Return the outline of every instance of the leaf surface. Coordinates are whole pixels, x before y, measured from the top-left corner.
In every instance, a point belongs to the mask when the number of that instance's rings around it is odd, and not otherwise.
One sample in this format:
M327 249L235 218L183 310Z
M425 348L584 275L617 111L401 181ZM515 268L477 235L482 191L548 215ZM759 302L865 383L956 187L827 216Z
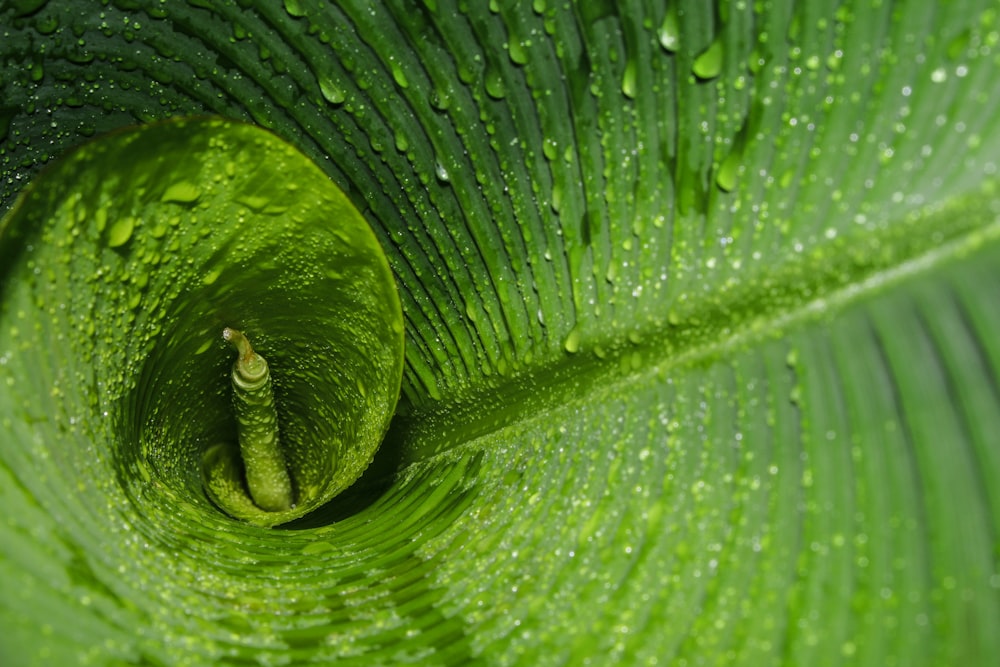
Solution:
M295 143L344 189L372 225L394 270L406 321L407 348L401 404L380 455L361 483L292 531L259 531L191 518L153 477L148 495L125 500L88 479L117 474L110 459L87 463L85 475L71 476L83 453L50 450L46 431L0 394L7 446L0 452L0 573L4 582L0 658L162 664L375 662L576 664L595 654L631 664L990 664L1000 657L999 487L1000 327L997 304L998 15L991 2L816 3L682 7L657 3L339 3L90 3L52 0L3 6L0 193L5 207L49 159L96 133L138 121L205 112L254 122ZM0 326L16 327L16 313L6 312ZM7 369L16 350L0 350Z

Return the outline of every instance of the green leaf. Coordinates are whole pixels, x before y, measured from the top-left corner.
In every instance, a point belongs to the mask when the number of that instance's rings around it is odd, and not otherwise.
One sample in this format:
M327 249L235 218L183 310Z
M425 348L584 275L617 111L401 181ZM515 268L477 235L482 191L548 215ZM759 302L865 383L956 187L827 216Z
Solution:
M314 164L274 136L255 127L218 120L194 120L156 124L119 132L84 146L40 175L2 224L5 286L0 314L15 324L0 334L0 348L12 350L6 400L15 420L27 409L33 416L31 430L45 434L46 446L54 450L78 448L115 461L115 475L129 477L136 468L151 469L135 480L145 485L152 474L179 493L190 493L204 452L204 476L213 501L231 515L262 526L285 523L319 507L352 484L368 466L387 429L398 396L403 357L403 321L396 289L384 256L366 222ZM223 337L229 323L247 331L270 361L262 363L271 413L244 410L253 383L245 375L237 392L237 373ZM268 435L248 436L247 422L270 419ZM101 416L100 426L88 425L87 413ZM37 386L50 387L39 397Z
M49 381L61 365L58 334L35 314L60 318L58 303L8 302L13 285L4 274L0 356L0 624L0 664L383 664L578 664L594 657L631 664L994 664L1000 657L1000 452L994 444L1000 416L998 123L1000 25L994 2L671 4L657 3L495 3L409 2L162 3L49 1L1 8L0 196L6 209L49 160L98 133L140 121L205 113L254 122L298 146L339 185L371 224L395 274L405 319L406 354L400 405L378 456L357 485L287 530L256 529L203 510L196 461L168 472L146 453L124 466L101 408L106 386L80 384L109 371L102 363L77 364L84 376ZM164 329L120 366L139 370L180 342ZM144 223L105 220L108 253L125 248ZM86 297L112 303L121 294L97 279ZM44 405L77 419L52 423ZM53 266L29 267L44 285ZM5 249L24 238L2 229ZM125 373L141 393L150 379Z

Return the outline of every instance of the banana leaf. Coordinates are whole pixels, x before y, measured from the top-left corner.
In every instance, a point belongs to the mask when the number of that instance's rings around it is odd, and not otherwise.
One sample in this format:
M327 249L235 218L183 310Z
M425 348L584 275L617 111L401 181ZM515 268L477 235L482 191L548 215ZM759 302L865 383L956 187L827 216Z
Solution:
M385 439L367 470L351 488L303 518L276 528L252 526L213 511L197 483L197 462L176 433L228 420L217 390L206 388L200 416L169 409L172 398L213 374L192 362L189 339L131 313L171 287L156 263L122 262L123 275L49 279L61 251L72 265L97 259L72 251L70 228L0 228L0 665L374 665L988 665L1000 663L1000 186L1000 8L990 0L863 2L417 1L8 0L0 3L0 213L31 207L28 184L53 177L68 188L95 182L111 201L124 201L156 179L124 160L77 174L60 171L57 158L125 127L194 116L218 117L262 127L303 154L362 212L389 263L401 302L405 345L401 390ZM102 226L108 258L125 257L133 234L154 234L152 222L113 219ZM152 144L162 177L188 173L183 152ZM85 296L94 307L72 321L75 345L67 346L60 295L69 309ZM238 289L244 265L226 259L212 284ZM289 330L316 311L290 308L271 318ZM15 298L26 284L49 289L44 304ZM294 171L260 184L264 190L290 185ZM206 362L224 378L230 357ZM143 338L111 344L141 327ZM157 262L188 261L167 251Z

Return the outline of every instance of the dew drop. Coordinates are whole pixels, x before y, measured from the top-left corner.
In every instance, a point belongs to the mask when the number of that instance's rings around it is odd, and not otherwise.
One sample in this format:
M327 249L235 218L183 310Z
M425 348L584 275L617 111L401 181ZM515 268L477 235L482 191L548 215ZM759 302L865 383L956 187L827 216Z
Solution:
M345 99L345 94L336 84L326 77L322 77L318 79L319 87L324 99L331 104L338 105L343 103Z
M301 6L299 0L284 0L284 7L286 12L291 16L296 18L305 16L305 12Z
M546 159L553 161L557 159L558 155L558 144L553 138L546 138L543 142L542 149L543 147L543 153Z
M677 4L673 3L667 12L658 30L658 35L659 41L662 47L669 52L676 52L679 46L679 32L677 8Z
M202 280L203 284L207 286L213 284L220 276L223 268L219 267L214 269L205 275Z
M108 212L106 208L98 208L94 214L94 221L95 227L98 233L102 233L106 227L108 219Z
M450 96L446 90L440 88L436 88L431 92L430 101L431 106L438 111L444 111L449 107Z
M508 43L508 51L511 61L519 65L525 65L528 61L528 56L525 48L525 44L519 40L513 39Z
M396 149L401 153L405 153L409 148L409 143L405 133L401 131L397 131L394 136Z
M495 99L503 99L506 93L503 79L498 70L490 69L485 74L484 81L485 89L489 96Z
M135 219L130 216L124 216L113 223L109 230L108 239L108 246L112 248L120 247L129 241L132 235L135 225Z
M578 352L580 348L581 338L580 332L577 328L573 328L566 337L564 341L564 349L571 354Z
M450 180L450 176L447 170L443 164L439 160L435 165L435 173L438 179L443 182L447 182Z
M696 58L691 69L697 77L703 80L707 80L717 77L721 72L724 59L724 46L720 35L700 54Z
M270 201L267 197L247 194L236 198L236 201L246 206L253 211L258 213L264 211Z
M393 63L391 67L394 80L400 88L406 89L409 85L408 80L402 68L397 64Z
M43 35L49 35L55 33L59 26L59 17L56 15L52 15L45 17L39 17L35 27L38 32Z
M716 183L720 189L726 192L731 192L736 186L740 167L742 163L742 155L740 151L732 151L720 165L716 178Z
M180 181L169 186L161 197L161 202L188 203L192 203L198 200L201 195L200 189L194 184L188 181Z
M633 100L636 95L636 88L637 66L635 59L629 59L624 72L622 83L622 91L625 96Z

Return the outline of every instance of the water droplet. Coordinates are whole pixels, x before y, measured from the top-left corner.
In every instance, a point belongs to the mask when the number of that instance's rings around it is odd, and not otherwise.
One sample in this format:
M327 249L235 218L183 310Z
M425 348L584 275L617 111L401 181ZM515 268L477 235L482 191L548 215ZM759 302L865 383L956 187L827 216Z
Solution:
M658 36L661 46L670 53L676 52L679 46L679 32L677 8L677 3L672 3L665 16L658 31Z
M161 202L188 203L192 203L198 200L201 195L200 189L194 184L188 181L180 181L169 186L161 197Z
M235 199L255 212L260 212L264 210L270 201L268 198L257 195L244 195Z
M397 63L392 63L391 67L394 79L398 86L404 89L408 88L408 80L402 68Z
M335 551L336 549L333 545L328 542L318 541L320 542L312 542L306 545L302 550L303 555L312 555L319 554L330 551Z
M695 75L699 78L705 80L711 79L717 77L721 72L724 60L724 47L720 34L702 53L697 56L693 64L692 69Z
M439 161L435 165L435 173L438 179L443 182L448 182L450 178L449 174L445 166Z
M563 191L560 184L557 183L552 185L551 194L551 200L550 205L553 211L559 212L562 205Z
M132 216L125 216L115 221L109 229L108 240L108 246L112 248L120 247L129 241L134 230L136 221Z
M222 267L217 267L208 273L203 277L202 281L204 285L210 285L216 282L222 272Z
M478 79L481 68L478 64L474 67L464 63L460 63L458 66L458 74L461 82L467 85L471 85Z
M341 88L337 86L334 82L325 77L321 77L318 81L321 92L324 98L331 104L338 105L343 103L345 99L345 95Z
M409 143L407 138L405 134L401 131L397 131L395 134L395 145L397 150L401 153L405 153L409 148Z
M564 349L570 353L574 353L579 352L581 340L581 335L578 328L573 328L566 337L564 341Z
M38 32L43 35L49 35L54 33L59 27L59 18L56 14L47 16L39 17L35 27Z
M301 17L305 16L305 12L301 6L299 0L284 0L284 8L289 15L293 17Z
M443 111L448 108L450 100L450 94L445 90L440 88L436 88L431 92L430 103L433 108L439 111Z
M519 65L525 65L528 61L527 52L525 48L526 44L516 39L512 39L508 45L508 51L511 61Z
M622 91L625 96L633 100L636 95L636 87L637 65L635 59L630 58L625 68L622 83Z
M493 99L502 99L505 95L505 88L502 76L498 70L490 69L485 73L484 82L486 91Z
M553 161L557 159L558 155L558 145L555 139L547 138L543 142L543 153L547 160Z
M719 167L716 177L716 183L720 189L726 192L731 192L736 186L740 167L743 160L742 152L734 149L726 158Z

